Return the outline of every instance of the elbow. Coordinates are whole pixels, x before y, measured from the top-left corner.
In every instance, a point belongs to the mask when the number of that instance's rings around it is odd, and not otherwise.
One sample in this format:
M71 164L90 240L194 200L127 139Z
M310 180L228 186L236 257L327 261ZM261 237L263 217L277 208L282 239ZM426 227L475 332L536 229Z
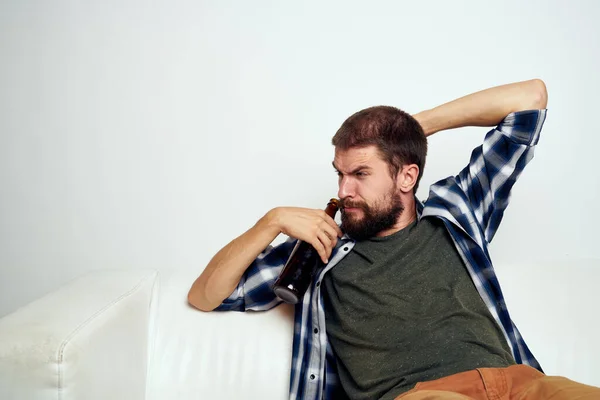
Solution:
M539 79L534 79L529 81L530 87L528 94L530 105L528 108L533 109L545 109L547 106L548 96L546 86L543 80Z
M188 304L193 307L201 311L208 312L213 311L216 307L212 307L202 300L202 296L192 287L188 293L187 298Z

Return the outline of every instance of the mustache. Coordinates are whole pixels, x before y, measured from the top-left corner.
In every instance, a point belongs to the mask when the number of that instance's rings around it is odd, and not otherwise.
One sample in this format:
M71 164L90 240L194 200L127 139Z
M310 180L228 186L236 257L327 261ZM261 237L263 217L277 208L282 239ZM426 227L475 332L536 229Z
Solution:
M341 203L340 207L341 209L348 208L357 208L364 209L368 208L367 204L363 202L357 202L349 201L341 199Z

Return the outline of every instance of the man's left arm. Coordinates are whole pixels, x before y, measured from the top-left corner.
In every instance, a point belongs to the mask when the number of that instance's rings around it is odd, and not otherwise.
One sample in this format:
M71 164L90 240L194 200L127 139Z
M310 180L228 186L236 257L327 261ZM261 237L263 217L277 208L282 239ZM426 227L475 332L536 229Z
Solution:
M456 177L455 182L466 197L487 242L491 241L501 220L508 201L511 189L526 164L531 160L545 117L547 101L547 93L544 82L536 79L490 88L458 99L414 116L422 126L426 135L445 130L466 126L497 126L488 133L482 145L473 150L469 164Z
M539 109L545 109L547 105L547 91L544 82L538 79L531 80L503 85L476 92L444 104L430 110L423 111L412 116L421 124L426 136L445 130L468 126L477 126L488 127L497 125L510 113L526 110Z

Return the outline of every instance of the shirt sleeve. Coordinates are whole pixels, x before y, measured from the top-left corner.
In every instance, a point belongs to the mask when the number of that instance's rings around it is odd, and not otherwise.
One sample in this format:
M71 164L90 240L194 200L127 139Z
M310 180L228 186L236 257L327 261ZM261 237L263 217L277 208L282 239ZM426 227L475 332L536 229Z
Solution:
M535 145L537 145L542 127L545 120L547 109L522 111L509 114L496 128L488 132L482 145L473 150L468 166L463 169L456 178L458 184L466 195L475 216L488 242L492 240L497 230L509 201L511 189L526 165L533 158Z
M282 302L273 292L272 287L279 275L291 253L295 245L297 240L292 238L287 238L289 239L275 247L269 245L252 263L245 272L237 286L230 295L214 311L245 311L249 310L258 311L266 311L278 305Z

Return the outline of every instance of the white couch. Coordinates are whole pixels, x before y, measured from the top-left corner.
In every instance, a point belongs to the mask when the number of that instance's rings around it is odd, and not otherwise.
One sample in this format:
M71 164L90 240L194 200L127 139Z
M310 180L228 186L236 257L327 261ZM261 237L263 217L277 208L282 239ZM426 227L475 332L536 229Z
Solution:
M0 399L128 399L286 399L291 355L293 309L285 304L265 313L204 313L191 308L186 304L186 293L197 272L97 271L75 280L58 290L0 319ZM548 373L566 376L584 383L600 386L600 329L597 284L600 280L600 261L578 261L573 263L496 266L513 317L530 346Z

